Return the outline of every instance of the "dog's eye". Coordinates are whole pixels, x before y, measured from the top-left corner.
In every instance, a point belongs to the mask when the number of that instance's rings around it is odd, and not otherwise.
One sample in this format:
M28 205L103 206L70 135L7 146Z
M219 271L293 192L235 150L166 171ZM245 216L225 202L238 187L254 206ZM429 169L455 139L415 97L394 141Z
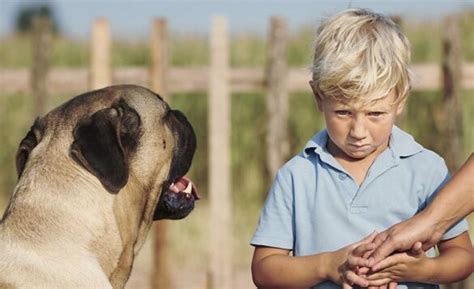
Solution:
M31 151L36 147L41 140L43 134L43 130L39 120L36 120L30 130L21 142L18 149L16 157L16 166L18 179L20 177L24 169Z
M30 153L38 143L34 134L33 130L30 130L26 136L21 142L17 152L16 161L17 174L19 178L20 176L23 171Z
M29 152L28 150L21 148L20 148L17 154L16 163L17 173L18 177L20 177L22 172L23 172L24 168L25 167L27 158L28 158Z

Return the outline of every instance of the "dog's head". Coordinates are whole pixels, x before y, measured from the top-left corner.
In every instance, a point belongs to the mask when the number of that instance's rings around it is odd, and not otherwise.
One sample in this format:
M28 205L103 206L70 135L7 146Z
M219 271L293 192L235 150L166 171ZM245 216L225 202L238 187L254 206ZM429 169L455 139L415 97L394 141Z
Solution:
M50 174L49 178L57 177L71 186L79 186L91 188L98 185L97 180L108 194L132 194L136 196L126 198L132 206L139 202L146 214L150 214L150 207L153 220L162 219L180 219L188 215L194 207L194 202L198 197L195 186L185 175L190 168L196 145L196 138L192 127L185 117L180 111L174 110L159 96L144 88L130 85L121 85L90 92L76 97L37 120L19 146L16 164L19 179L26 174L38 174L32 171L34 167L42 166L46 174Z

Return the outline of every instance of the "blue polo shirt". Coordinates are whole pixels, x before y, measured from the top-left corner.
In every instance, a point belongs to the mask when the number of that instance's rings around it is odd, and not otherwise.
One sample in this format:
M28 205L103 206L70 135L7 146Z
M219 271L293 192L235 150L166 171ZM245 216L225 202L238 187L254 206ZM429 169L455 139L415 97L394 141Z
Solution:
M411 136L394 125L388 148L378 156L370 168L363 183L359 186L350 175L327 150L328 135L326 130L319 132L307 143L303 151L285 164L278 172L267 198L255 233L251 241L253 246L267 246L292 250L295 256L302 256L337 250L360 240L375 230L379 232L413 216L424 208L448 179L448 171L443 159L435 153L424 148L414 140ZM463 220L446 232L442 239L450 239L460 234L468 229L467 222ZM397 288L437 288L432 285L416 283L401 283ZM326 281L313 288L340 288L334 283ZM432 248L427 255L435 256Z

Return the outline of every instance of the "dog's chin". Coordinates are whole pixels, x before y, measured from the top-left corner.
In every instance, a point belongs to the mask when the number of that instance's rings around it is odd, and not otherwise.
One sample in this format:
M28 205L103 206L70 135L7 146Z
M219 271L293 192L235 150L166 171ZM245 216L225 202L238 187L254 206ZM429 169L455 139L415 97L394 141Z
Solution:
M166 181L162 188L162 193L154 213L154 217L153 220L169 219L174 220L185 218L194 208L194 202L199 199L196 187L188 177L180 177L173 181Z

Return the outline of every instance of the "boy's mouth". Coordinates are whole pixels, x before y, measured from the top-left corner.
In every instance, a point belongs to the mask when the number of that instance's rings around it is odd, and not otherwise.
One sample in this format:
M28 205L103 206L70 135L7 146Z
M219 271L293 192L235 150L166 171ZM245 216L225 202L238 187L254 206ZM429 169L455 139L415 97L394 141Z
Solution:
M370 145L368 144L359 145L355 144L349 144L349 147L354 148L358 150L360 149L363 150L361 149L366 149L370 147Z

